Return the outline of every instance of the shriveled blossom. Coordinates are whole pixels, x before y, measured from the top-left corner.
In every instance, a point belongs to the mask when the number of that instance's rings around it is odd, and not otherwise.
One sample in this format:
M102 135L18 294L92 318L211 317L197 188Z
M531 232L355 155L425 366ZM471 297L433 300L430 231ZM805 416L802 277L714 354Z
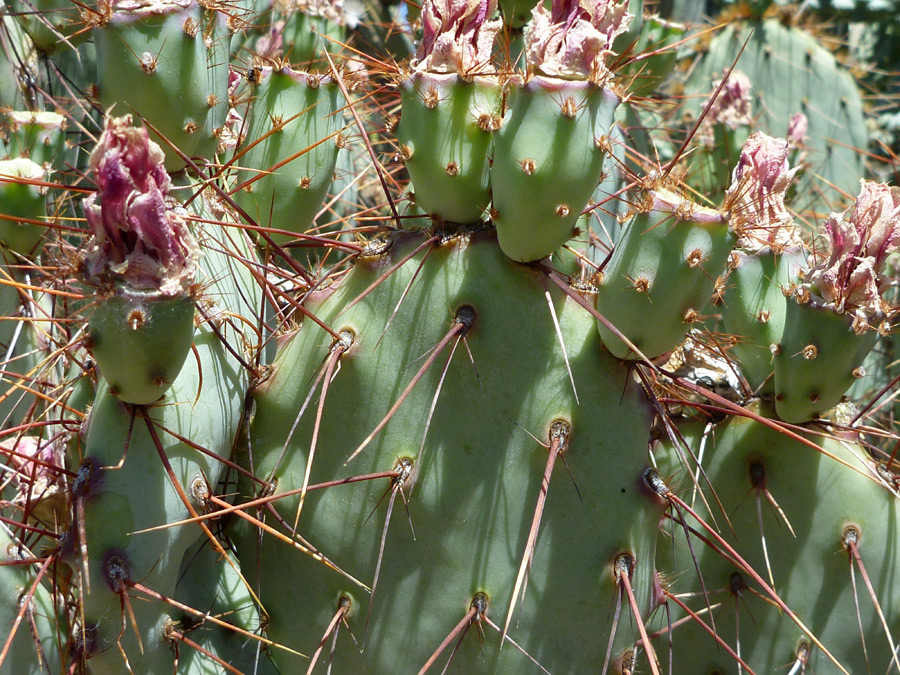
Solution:
M131 117L107 118L106 126L97 146L91 155L89 166L99 190L85 200L85 216L94 236L86 262L86 272L96 281L110 276L138 290L157 291L167 296L187 292L195 274L196 244L180 211L167 196L172 182L164 167L164 154L159 145L150 140L146 128L133 128Z
M13 476L16 487L16 494L12 502L19 504L31 503L33 507L36 502L56 496L62 492L61 478L64 465L64 450L61 443L51 440L43 440L33 436L23 436L0 440L0 452L7 457L7 465L14 471Z
M808 118L803 112L797 112L790 117L788 127L788 139L792 148L798 147L804 143L808 133Z
M628 11L628 0L553 0L549 12L541 2L532 10L533 20L525 34L528 65L545 76L565 79L588 80L598 83L603 82L608 76L609 72L606 61L616 37L627 29L633 17Z
M733 70L722 88L711 105L706 119L709 124L721 124L732 130L743 125L748 125L752 124L751 109L752 100L751 95L752 88L749 76L738 70ZM722 81L721 79L713 82L712 88L714 95ZM723 74L727 76L727 71Z
M889 311L881 296L891 280L884 273L887 256L900 246L900 188L861 179L861 189L855 204L842 213L832 213L821 228L828 243L828 259L808 271L805 279L811 291L838 313L848 313L854 316L857 325L875 326Z
M797 168L790 168L788 160L789 144L787 140L773 138L760 131L754 131L743 146L740 158L731 175L731 182L725 196L725 208L730 212L732 226L738 237L737 247L752 253L767 247L779 252L787 248L802 245L792 218L785 206L784 199Z
M502 26L502 19L488 20L497 11L497 0L426 0L422 12L423 35L413 67L420 72L457 73L467 76L490 72L492 50L495 37Z

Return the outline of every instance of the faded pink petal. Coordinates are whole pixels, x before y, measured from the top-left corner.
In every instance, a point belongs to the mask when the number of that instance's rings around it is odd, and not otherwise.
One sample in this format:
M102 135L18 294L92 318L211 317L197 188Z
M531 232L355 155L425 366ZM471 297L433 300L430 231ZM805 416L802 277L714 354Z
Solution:
M802 245L792 219L785 206L784 199L797 168L791 169L788 162L789 145L787 140L773 138L760 131L754 131L743 146L740 158L732 173L731 182L725 197L725 207L731 214L731 224L739 239L737 246L748 252L756 252L766 246L779 252L788 247L794 247Z
M525 34L528 65L543 75L565 79L589 80L601 84L609 75L606 61L615 38L627 29L634 16L628 12L628 0L553 0L549 12L541 2L532 10L533 20Z
M468 76L491 71L491 58L494 40L502 25L502 20L487 20L497 11L497 0L426 0L422 12L423 35L413 67L420 71L447 73L455 72Z
M900 246L900 188L861 179L861 190L854 205L840 214L832 213L821 228L828 243L828 260L810 269L805 280L817 291L819 296L839 313L852 313L872 325L882 316L884 304L882 296L890 281L889 276L884 274L887 256Z
M791 116L788 127L788 139L792 147L797 147L804 143L808 133L808 120L806 114L799 112Z
M158 145L150 140L146 129L131 127L131 116L109 118L101 138L90 159L90 167L99 190L85 200L85 214L94 236L88 259L88 273L97 280L109 274L137 289L157 291L170 295L187 290L193 278L196 246L185 221L175 210L167 197L172 182L164 167L164 153Z
M59 492L61 488L60 484L65 458L62 444L53 440L43 440L33 436L21 436L0 440L0 452L7 457L7 466L14 470L13 477L16 484L16 496L13 501L22 504L32 502L51 496Z
M721 124L732 130L743 125L748 125L752 124L751 109L751 83L747 75L738 70L733 70L718 95L712 103L706 119L713 124ZM716 80L712 86L714 95L723 80ZM728 75L726 70L723 74Z

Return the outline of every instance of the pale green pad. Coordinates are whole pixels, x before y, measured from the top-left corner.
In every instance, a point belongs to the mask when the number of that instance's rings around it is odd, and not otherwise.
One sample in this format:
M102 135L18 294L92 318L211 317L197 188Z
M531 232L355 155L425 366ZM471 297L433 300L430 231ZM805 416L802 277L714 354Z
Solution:
M510 84L511 89L507 101L510 110L495 138L495 149L491 172L493 199L492 219L497 229L499 243L505 254L514 260L523 262L537 260L548 256L573 237L577 220L600 181L604 158L603 141L609 132L619 100L611 90L597 88L586 82L573 82L537 76L524 85Z
M337 330L352 330L356 338L332 381L324 405L311 483L391 469L400 457L417 457L449 347L443 351L385 428L347 467L343 462L380 421L423 363L422 357L450 330L455 310L467 304L478 313L466 340L475 366L461 343L453 355L425 439L425 454L415 484L405 489L414 537L400 495L396 499L363 655L342 628L333 662L335 672L416 673L467 610L473 595L480 590L490 595L489 618L503 626L538 496L548 452L529 433L546 443L550 423L561 417L572 421L572 438L566 457L572 478L559 459L553 472L528 586L510 627L510 636L551 672L600 672L616 599L611 565L619 552L632 551L637 561L633 582L642 614L650 610L655 539L660 508L640 486L645 461L649 416L623 365L602 353L591 315L559 291L550 289L580 399L576 402L538 272L506 260L488 232L467 241L454 241L409 260L360 303L346 307L388 267L424 239L404 234L387 260L360 261L343 283L325 297L311 298L310 310ZM238 545L245 570L258 570L259 591L270 618L269 637L310 654L316 647L343 593L355 602L349 625L359 640L365 635L368 593L323 565L263 534L260 556L255 528L241 528ZM319 398L317 392L289 440L290 430L329 351L331 337L310 321L280 350L271 379L257 389L250 450L257 476L278 478L277 493L301 487ZM388 501L378 504L389 484L383 480L331 488L308 495L297 531L337 564L371 585ZM454 657L452 673L528 673L540 671L509 643L500 650L499 635L487 626L483 641L471 630ZM636 628L624 603L613 652L618 655L636 640ZM419 265L422 269L379 345L379 335ZM308 663L275 651L282 672L303 671ZM277 502L278 511L292 525L297 508L297 496Z
M416 73L401 83L401 118L396 132L415 193L415 202L424 211L442 220L463 223L475 222L480 219L490 203L489 167L492 151L492 128L500 119L500 87L495 79L479 77L469 83L455 74Z

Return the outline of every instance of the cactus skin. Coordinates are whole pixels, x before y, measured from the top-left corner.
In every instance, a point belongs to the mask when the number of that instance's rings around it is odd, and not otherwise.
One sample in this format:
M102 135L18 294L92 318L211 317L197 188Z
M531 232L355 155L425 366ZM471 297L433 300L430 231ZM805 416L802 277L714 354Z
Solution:
M438 219L459 223L473 223L480 219L489 206L491 199L489 168L493 152L492 130L500 124L501 90L495 78L475 77L469 83L454 73L415 72L401 83L401 118L396 131L400 151L415 191L414 199L417 206Z
M100 363L113 394L124 401L135 404L149 404L159 399L172 384L183 366L193 340L195 307L193 298L168 298L164 296L128 293L124 295L113 295L100 303L91 315L88 332L91 353Z
M573 236L576 221L597 185L602 172L605 153L603 142L611 126L619 98L609 89L596 87L586 82L572 82L537 76L527 84L513 87L508 98L509 112L496 136L491 178L493 195L492 220L497 229L500 246L509 257L518 261L534 261L550 255Z
M715 515L727 512L732 531L721 534L778 594L850 673L883 671L891 666L891 649L870 594L860 581L861 572L855 562L856 590L843 540L849 526L860 532L858 549L878 600L888 617L895 616L896 581L891 558L891 524L897 517L898 503L864 448L852 436L845 439L805 436L810 445L792 439L753 420L736 416L702 433L703 425L683 427L694 453L700 451L700 438L705 435L703 468L723 503ZM739 635L741 656L755 672L770 672L796 661L799 646L805 641L810 649L805 668L818 672L841 672L792 619L767 602L767 595L749 575L695 537L694 548L714 609L717 634L734 649ZM673 663L689 672L708 675L735 667L732 658L694 623L675 629ZM659 562L672 578L672 593L701 592L681 528L671 528L661 536ZM690 501L691 484L670 444L656 452L661 472L679 474L685 501ZM687 600L694 612L706 609L702 594ZM703 517L710 516L699 499L693 503ZM730 582L737 571L747 588ZM673 623L683 614L673 607ZM768 562L763 547L761 528L764 533ZM866 638L863 650L860 630ZM828 500L818 497L825 490Z
M318 315L342 331L353 331L353 342L328 390L311 481L392 469L400 456L413 458L416 474L407 495L415 540L397 502L389 530L364 654L342 636L334 666L354 672L416 672L461 616L477 590L490 596L489 616L502 627L548 454L524 429L546 443L549 423L560 417L572 423L571 444L566 454L571 480L559 462L554 470L528 587L510 626L510 635L548 670L601 668L610 629L607 609L616 603L611 567L617 554L630 550L638 561L633 582L642 613L651 609L652 551L660 507L639 487L648 417L626 379L626 368L601 352L590 316L558 292L552 294L579 397L576 403L555 333L537 328L551 323L538 274L506 260L488 234L451 239L430 252L410 293L379 344L385 318L421 262L422 252L351 309L343 310L391 261L376 259L358 264L340 288L313 302ZM354 600L350 623L359 640L367 622L367 594L336 572L264 536L260 545L254 528L242 528L238 540L243 562L260 573L259 591L270 618L270 635L307 654L315 648L343 593ZM272 377L258 389L248 457L259 474L278 479L278 492L301 488L315 415L309 408L291 434L309 385L329 352L329 336L313 325L304 325L279 354ZM361 579L372 579L384 516L383 506L365 523L389 485L372 482L309 493L300 520L300 531L333 561ZM451 324L443 309L470 305L478 313L466 339L478 376L459 344L442 385L419 463L417 459L440 370L430 370L381 433L346 468L341 465L379 421L417 368L417 357L435 345ZM499 650L499 635L488 629L484 643L466 638L453 663L464 672L538 672L515 647ZM266 580L285 566L293 578L315 578L314 583L271 586ZM613 652L620 654L634 637L630 623L620 621ZM422 238L399 237L390 259L398 259ZM283 519L293 523L297 497L278 503ZM438 558L448 563L439 574L416 573ZM283 670L297 668L289 653L272 653ZM501 512L482 509L483 498L504 503ZM512 361L529 365L510 378ZM298 611L310 619L297 623ZM443 311L423 313L425 306Z
M887 672L897 640L896 446L896 228L855 228L870 210L897 221L895 191L865 182L863 206L839 214L849 201L817 178L838 175L847 191L863 171L860 98L846 73L784 9L753 4L757 63L736 63L751 82L736 99L756 104L735 131L727 129L727 108L687 143L682 114L706 96L735 53L732 42L686 27L680 47L652 56L646 41L665 37L636 0L557 0L540 4L523 30L503 30L494 0L346 4L346 44L320 40L297 9L263 0L182 8L133 24L121 10L150 2L125 0L109 7L80 6L91 41L36 45L22 27L35 19L8 13L0 21L1 160L29 159L42 169L49 189L33 212L40 238L27 252L0 246L0 465L0 545L15 542L0 565L0 674L293 673L560 673ZM109 154L103 117L129 113L159 145L157 161L120 193L104 185L98 159ZM841 353L841 341L879 341L863 363L878 376L846 385L830 368L794 375L795 362L769 361L769 345L821 339L820 358ZM178 307L183 325L125 355L120 305L155 296ZM312 71L328 101L311 107L300 94L281 110L266 100L265 68ZM184 360L168 389L147 391L152 371L134 377L141 396L123 394L115 360L132 367L146 353ZM739 141L758 126L786 136L772 161L745 162ZM128 227L137 211L175 228L161 248ZM519 162L540 152L561 171L529 187ZM737 567L715 551L726 541L747 564L745 586L727 584ZM286 185L252 196L240 184L282 174ZM278 244L316 234L312 255L287 255ZM782 241L765 216L797 220L796 241ZM446 81L437 109L427 109L421 83ZM840 405L807 411L808 383ZM51 111L66 120L65 134L32 123ZM650 362L610 335L607 322L624 329ZM795 311L838 326L787 326ZM652 303L628 285L653 272ZM549 139L567 125L578 132L556 148ZM565 203L574 220L537 212ZM789 195L787 159L801 168ZM634 214L649 193L660 209ZM301 199L303 176L322 180ZM882 181L894 164L870 162ZM693 222L684 245L676 219ZM305 124L316 133L286 143ZM490 134L471 124L487 113ZM186 114L204 120L185 134ZM740 33L732 16L721 35ZM831 222L818 240L812 227Z
M152 124L160 135L186 156L211 159L217 147L220 130L224 126L227 110L227 32L224 13L206 10L192 0L150 0L134 7L124 2L114 2L108 23L93 30L97 53L97 84L100 101L106 110L117 104L114 114L135 113ZM186 161L161 139L157 139L165 150L167 170L178 171L185 167Z
M246 131L246 150L238 155L237 164L264 168L270 174L260 175L256 170L238 172L239 188L234 196L238 204L263 226L300 234L309 229L333 180L343 120L339 112L340 91L331 79L324 76L285 69L259 68L254 73L253 99ZM290 235L281 234L274 236L279 243L288 240Z
M734 242L734 236L729 228L727 214L694 204L688 199L662 188L651 187L635 199L636 211L625 226L603 276L595 301L598 311L631 341L645 357L652 359L671 350L682 341L694 322L699 321L712 292L715 280L721 270ZM607 349L618 358L637 359L638 355L602 322L598 322L600 334Z
M38 246L44 233L44 228L38 222L46 213L46 188L40 185L46 180L46 171L39 165L26 157L9 160L0 160L0 209L4 216L0 224L0 244L17 253L28 255L33 254Z

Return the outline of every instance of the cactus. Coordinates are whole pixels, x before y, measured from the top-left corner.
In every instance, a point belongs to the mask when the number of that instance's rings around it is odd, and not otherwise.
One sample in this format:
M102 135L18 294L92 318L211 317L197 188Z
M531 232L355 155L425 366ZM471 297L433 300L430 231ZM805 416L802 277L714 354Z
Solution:
M895 318L900 191L865 174L862 99L851 74L786 12L763 1L734 12L716 37L652 14L628 0L552 0L546 3L440 0L359 9L349 2L211 4L192 0L66 4L10 0L4 17L0 181L0 455L2 464L1 673L541 673L898 672L897 513ZM751 27L757 29L740 60L736 48ZM802 62L804 78L785 74Z

